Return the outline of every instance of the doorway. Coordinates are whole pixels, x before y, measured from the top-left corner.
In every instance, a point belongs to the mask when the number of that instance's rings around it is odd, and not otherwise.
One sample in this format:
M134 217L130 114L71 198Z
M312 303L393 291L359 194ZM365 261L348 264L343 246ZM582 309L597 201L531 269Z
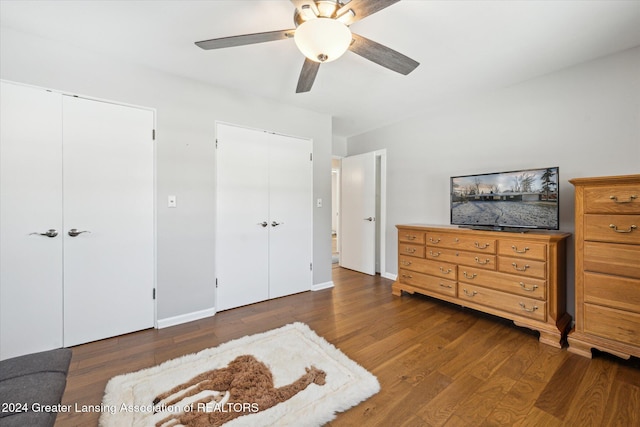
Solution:
M332 248L332 264L336 264L339 263L339 241L338 237L339 223L339 211L340 189L340 158L334 157L332 160L332 166L331 175L332 179L331 183L332 195L332 221L331 226Z
M384 274L385 267L386 235L386 149L342 158L339 175L338 220L337 242L339 253L339 263L342 267L362 272L371 275L378 273Z

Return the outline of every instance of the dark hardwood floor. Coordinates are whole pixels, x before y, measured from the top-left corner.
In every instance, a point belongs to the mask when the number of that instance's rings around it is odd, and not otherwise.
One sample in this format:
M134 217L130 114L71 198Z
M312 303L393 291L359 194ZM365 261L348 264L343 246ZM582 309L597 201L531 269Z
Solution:
M334 266L333 277L335 288L316 292L308 292L218 313L214 317L160 330L148 330L75 347L63 404L99 405L106 382L113 376L146 368L176 357L195 352L246 335L264 331L296 321L303 322L378 377L382 390L376 395L338 416L329 426L481 426L485 425L574 426L640 426L640 361L633 359L626 361L599 352L591 360L539 343L534 332L513 326L510 322L424 297L406 295L395 297L391 295L391 281L378 276L372 277ZM99 413L59 413L56 426L97 426Z

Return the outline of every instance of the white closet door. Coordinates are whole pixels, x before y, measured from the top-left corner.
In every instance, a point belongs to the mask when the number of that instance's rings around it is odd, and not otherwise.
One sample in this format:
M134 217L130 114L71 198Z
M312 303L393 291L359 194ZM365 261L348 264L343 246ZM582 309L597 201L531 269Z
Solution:
M233 126L218 124L217 129L217 213L216 262L217 294L216 309L220 311L269 299L268 287L269 279L268 250L269 232L269 181L268 170L269 148L269 135L265 133Z
M62 343L62 190L62 146L61 95L39 89L2 82L0 88L0 312L0 359L61 347ZM45 233L50 229L56 230L57 236L49 237L34 233Z
M376 232L376 160L374 152L343 158L341 164L341 228L340 233L341 239L340 266L375 276Z
M153 111L72 97L63 96L64 158L64 345L69 346L152 327L154 322L153 288L154 284L154 171L153 161L154 143L152 139ZM82 233L74 237L68 234L74 229Z
M312 252L312 162L310 157L312 150L311 141L302 139L273 134L269 134L270 143L269 160L269 181L270 185L269 216L270 220L269 261L270 280L269 285L269 297L274 298L310 290L312 283L312 273L311 268Z

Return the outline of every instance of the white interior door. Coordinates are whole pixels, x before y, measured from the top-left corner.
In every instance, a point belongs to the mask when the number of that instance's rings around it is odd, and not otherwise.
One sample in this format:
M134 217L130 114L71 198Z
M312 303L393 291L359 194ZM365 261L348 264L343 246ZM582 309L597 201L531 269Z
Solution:
M269 299L269 247L269 179L268 171L269 147L269 134L239 127L219 124L217 130L217 234L216 243L217 310L224 310Z
M64 203L64 323L64 345L69 346L152 327L154 322L153 290L154 286L154 145L152 135L154 122L153 111L72 97L63 96L64 150L63 155ZM82 233L72 237L73 229Z
M312 273L311 269L312 255L312 164L311 158L312 142L308 140L273 134L268 134L270 142L269 147L269 292L269 298L274 298L310 290L312 283Z
M375 275L376 241L376 157L374 152L343 158L341 164L341 207L340 236L341 240L340 259L340 266L372 275Z
M61 347L62 338L62 150L61 95L41 89L1 82L0 91L0 316L0 359ZM51 229L50 237L41 235Z

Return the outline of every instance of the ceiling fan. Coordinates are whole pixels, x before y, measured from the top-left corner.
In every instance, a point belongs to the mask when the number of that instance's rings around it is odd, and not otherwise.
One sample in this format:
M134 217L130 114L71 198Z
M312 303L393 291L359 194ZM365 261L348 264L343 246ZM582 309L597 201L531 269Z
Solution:
M413 71L420 63L394 50L351 32L348 26L401 0L351 0L347 2L340 0L290 0L295 5L294 20L295 28L291 29L225 37L196 42L197 47L207 50L238 46L294 38L296 45L306 57L298 81L296 93L308 92L312 87L321 63L333 61L349 50L371 61L396 72L406 75Z

